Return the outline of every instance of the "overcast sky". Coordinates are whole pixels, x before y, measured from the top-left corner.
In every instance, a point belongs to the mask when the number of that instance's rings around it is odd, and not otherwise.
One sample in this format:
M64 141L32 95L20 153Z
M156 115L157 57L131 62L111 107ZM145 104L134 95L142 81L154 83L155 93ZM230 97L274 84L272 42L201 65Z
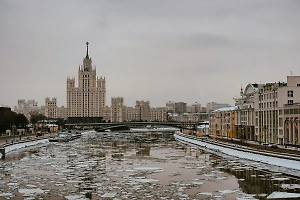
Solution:
M111 97L124 97L125 106L134 106L136 100L149 100L152 107L162 107L169 101L182 101L190 104L197 102L204 106L209 102L214 102L234 104L233 98L239 94L241 85L245 87L248 83L260 83L284 81L289 74L300 75L300 1L278 0L91 0L53 0L49 1L31 0L0 0L0 105L14 107L19 99L36 99L40 106L45 104L45 97L56 97L59 106L66 105L66 81L68 76L78 79L78 66L81 65L86 53L86 41L90 43L89 53L93 63L97 68L97 75L106 77L106 97L107 105L111 106Z

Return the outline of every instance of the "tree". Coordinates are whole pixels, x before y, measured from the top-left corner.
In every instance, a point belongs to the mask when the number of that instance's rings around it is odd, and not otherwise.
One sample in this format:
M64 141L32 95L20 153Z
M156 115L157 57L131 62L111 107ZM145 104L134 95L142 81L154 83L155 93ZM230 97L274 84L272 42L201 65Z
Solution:
M10 108L2 108L0 114L0 133L5 133L6 130L11 130L13 125L14 126L17 128L25 128L28 123L28 119L26 118L24 114L19 114L15 112L10 110Z
M40 113L36 112L30 112L30 121L32 124L36 124L37 122L41 120L45 120L47 117L44 115Z

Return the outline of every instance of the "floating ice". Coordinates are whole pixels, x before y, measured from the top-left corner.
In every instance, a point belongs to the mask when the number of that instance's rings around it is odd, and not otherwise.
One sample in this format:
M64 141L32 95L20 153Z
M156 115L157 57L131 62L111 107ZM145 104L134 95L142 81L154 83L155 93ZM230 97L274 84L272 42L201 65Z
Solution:
M272 181L279 180L277 181L282 181L289 180L289 178L281 177L283 178L273 178Z
M65 196L65 199L70 200L84 200L87 199L82 196L78 195L76 195L70 196L72 195L68 196Z
M0 196L4 197L8 197L15 196L11 193L3 193L1 194L0 192Z
M140 167L138 168L134 168L134 170L149 171L163 171L163 169L158 167Z
M156 182L160 180L154 179L136 179L134 180L140 182L145 183Z
M197 195L201 195L212 196L213 194L209 192L199 192L201 193L197 193Z
M268 196L267 199L279 199L292 198L296 198L294 199L298 198L296 199L300 198L300 193L295 193L279 192L274 192Z
M118 194L116 192L112 192L110 193L106 193L100 197L104 198L112 198L116 196Z
M40 194L45 192L41 189L39 188L35 188L33 189L21 189L17 190L20 192L18 193L27 194Z
M281 184L281 186L280 187L284 189L299 189L300 187L300 185L298 184Z
M192 182L193 185L200 185L204 184L204 182Z

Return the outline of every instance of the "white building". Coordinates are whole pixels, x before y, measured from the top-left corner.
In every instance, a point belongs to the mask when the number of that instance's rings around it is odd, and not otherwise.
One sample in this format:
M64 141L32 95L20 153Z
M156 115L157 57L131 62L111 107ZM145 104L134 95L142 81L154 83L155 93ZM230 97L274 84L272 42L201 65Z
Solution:
M28 119L30 119L30 113L32 112L41 113L41 109L38 105L38 102L34 100L30 100L26 101L25 99L19 99L18 101L18 105L14 107L14 111L17 113L24 114L24 116Z
M68 117L99 117L103 116L103 110L106 104L106 84L105 77L101 78L96 77L96 67L92 68L92 60L89 56L88 51L88 41L87 44L87 51L86 56L83 60L83 65L79 66L78 73L78 87L75 87L75 78L67 78L67 99Z
M48 96L46 99L45 97L45 108L44 106L45 112L45 116L49 118L54 119L58 117L57 99L55 98L50 99Z
M207 103L206 106L206 110L209 115L212 111L222 108L227 107L231 107L231 105L224 103L210 102L211 103Z
M298 128L300 116L299 108L296 106L300 104L300 76L287 76L287 82L277 82L261 84L249 84L246 86L244 91L241 91L241 95L236 101L237 110L236 111L236 133L238 138L242 138L270 143L295 143L299 144L300 133L298 132Z
M123 97L112 97L111 100L111 116L112 122L123 122L125 119L125 112L126 110L124 105L124 101Z

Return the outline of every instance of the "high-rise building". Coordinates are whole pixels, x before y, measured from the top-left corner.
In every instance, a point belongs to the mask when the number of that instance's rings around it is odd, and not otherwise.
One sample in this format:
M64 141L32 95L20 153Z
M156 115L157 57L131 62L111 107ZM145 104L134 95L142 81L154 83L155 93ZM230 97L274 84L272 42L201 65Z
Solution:
M136 106L134 107L138 110L140 117L139 115L138 121L150 121L150 103L149 101L145 101L141 100L143 101L136 101Z
M226 103L222 103L212 102L211 103L207 103L206 106L206 110L208 114L209 112L209 115L212 111L222 108L227 107L231 107L231 105Z
M57 99L55 98L50 99L48 96L46 99L45 97L45 116L49 118L53 119L57 118L58 111L57 106Z
M18 106L15 106L14 109L15 112L20 113L25 115L27 119L30 119L30 113L32 112L41 113L41 107L38 106L38 102L34 100L31 100L25 101L25 99L19 99L18 102Z
M67 99L68 117L103 117L103 110L106 104L106 84L105 77L98 78L96 75L96 67L92 68L92 60L89 56L88 49L89 42L86 43L87 46L86 55L83 61L83 65L79 66L78 73L78 87L75 87L75 78L69 78L68 76L67 83Z
M166 103L166 106L167 112L172 113L176 113L181 114L186 112L186 107L187 107L186 103L182 102L172 102L170 101Z
M124 101L123 97L112 97L111 100L111 108L112 118L112 122L123 122L125 118L125 106L123 105Z

